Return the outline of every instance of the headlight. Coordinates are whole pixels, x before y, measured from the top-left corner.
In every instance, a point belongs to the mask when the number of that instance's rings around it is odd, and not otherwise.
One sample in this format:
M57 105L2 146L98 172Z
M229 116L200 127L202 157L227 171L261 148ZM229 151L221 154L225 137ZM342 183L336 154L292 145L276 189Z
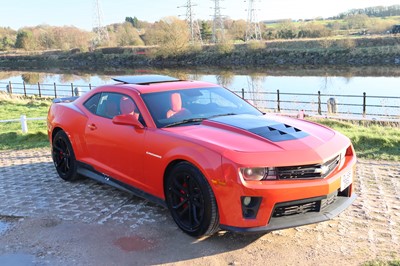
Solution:
M338 169L341 169L343 166L345 162L346 158L345 155L346 157L346 150L343 150L340 155L339 161L339 165Z
M272 167L264 168L266 167L259 167L255 168L241 168L240 171L243 177L246 181L252 181L271 180L276 180L277 178L276 173L276 169Z
M338 169L341 169L343 166L345 162L346 158L346 156L351 156L353 155L352 148L350 145L347 149L342 151L340 155L340 158L339 165Z

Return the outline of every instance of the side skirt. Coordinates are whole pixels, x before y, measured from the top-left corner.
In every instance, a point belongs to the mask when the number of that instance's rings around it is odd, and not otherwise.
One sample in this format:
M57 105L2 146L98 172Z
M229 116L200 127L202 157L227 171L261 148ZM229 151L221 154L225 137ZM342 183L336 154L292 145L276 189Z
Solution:
M160 198L154 196L139 189L124 183L111 177L107 175L97 171L91 166L82 162L78 162L78 167L77 172L81 175L89 178L103 184L109 185L118 189L129 193L139 197L143 198L161 206L167 208L167 206L164 200Z

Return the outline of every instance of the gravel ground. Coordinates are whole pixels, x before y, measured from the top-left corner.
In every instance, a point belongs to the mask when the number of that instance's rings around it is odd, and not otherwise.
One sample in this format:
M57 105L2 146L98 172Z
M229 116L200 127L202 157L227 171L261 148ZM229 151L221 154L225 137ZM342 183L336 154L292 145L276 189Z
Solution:
M211 237L200 239L191 238L180 231L176 226L167 210L144 200L90 180L83 180L73 183L67 183L59 179L51 161L49 149L10 151L0 151L0 265L145 265L162 264L185 265L275 265L358 265L371 260L400 260L400 163L359 160L356 181L356 192L359 196L353 205L335 219L327 222L263 234L242 235L222 231Z

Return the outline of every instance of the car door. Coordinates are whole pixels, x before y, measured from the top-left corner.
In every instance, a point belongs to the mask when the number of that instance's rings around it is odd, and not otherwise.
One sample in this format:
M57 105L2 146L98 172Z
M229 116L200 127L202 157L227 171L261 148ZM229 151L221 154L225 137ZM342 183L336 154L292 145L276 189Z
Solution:
M144 189L144 185L141 180L143 168L144 138L147 129L139 129L129 125L120 125L114 124L112 120L114 116L124 113L130 115L141 116L137 109L131 113L127 113L126 108L126 102L131 106L136 106L132 98L124 94L112 92L102 92L88 100L87 103L91 101L98 104L90 110L94 115L89 116L85 131L85 140L87 151L89 164L95 167L96 170L133 186Z

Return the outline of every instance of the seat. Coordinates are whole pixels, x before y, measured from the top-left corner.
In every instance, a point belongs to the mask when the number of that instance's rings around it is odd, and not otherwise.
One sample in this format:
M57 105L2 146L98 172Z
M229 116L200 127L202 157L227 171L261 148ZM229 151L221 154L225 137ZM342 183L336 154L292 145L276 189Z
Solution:
M135 116L137 120L139 118L139 114L137 110L137 108L134 102L130 98L123 96L120 101L120 106L121 114L130 114Z
M127 97L122 97L120 103L121 114L131 114L136 110L136 106L134 102L130 99Z
M117 104L113 101L112 100L108 100L106 103L105 108L105 113L106 117L111 118L119 114L118 108Z
M183 108L182 107L182 102L180 93L173 93L170 95L170 99L171 107L167 112L166 117L169 118L185 109Z

